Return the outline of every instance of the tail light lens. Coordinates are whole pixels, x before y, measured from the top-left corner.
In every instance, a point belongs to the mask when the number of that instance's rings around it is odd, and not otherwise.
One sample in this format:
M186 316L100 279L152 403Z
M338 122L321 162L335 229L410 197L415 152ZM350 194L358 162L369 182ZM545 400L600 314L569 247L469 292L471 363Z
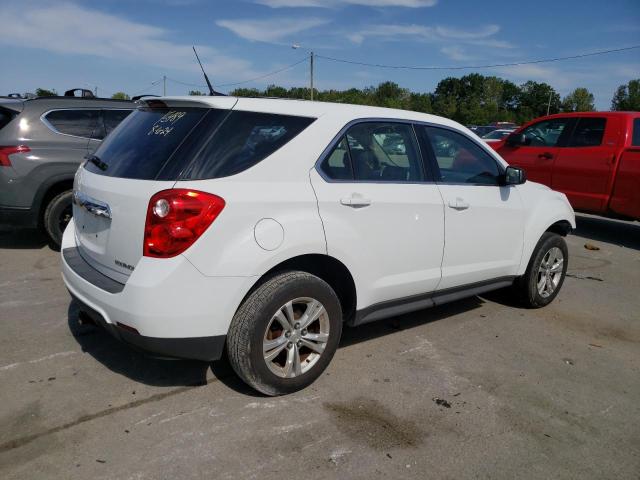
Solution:
M9 157L13 154L20 153L26 153L31 151L30 148L24 145L17 146L0 146L0 166L9 167L12 165Z
M196 241L211 224L221 212L225 205L224 199L213 194L185 189L171 189L159 192L151 198L148 207L146 219L143 251L143 255L148 257L167 258L173 257L183 252Z

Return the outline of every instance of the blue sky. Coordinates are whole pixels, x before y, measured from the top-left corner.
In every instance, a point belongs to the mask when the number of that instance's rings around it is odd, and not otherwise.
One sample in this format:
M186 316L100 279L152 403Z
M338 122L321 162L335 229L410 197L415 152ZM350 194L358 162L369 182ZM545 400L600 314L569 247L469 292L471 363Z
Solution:
M451 66L504 63L577 54L640 44L640 0L575 1L541 0L523 3L516 1L388 0L248 0L226 1L186 0L104 0L98 1L0 0L0 49L3 68L0 77L0 93L33 91L37 87L54 88L61 92L70 87L97 87L101 96L121 90L131 93L162 93L162 76L167 75L167 94L185 94L191 87L177 82L203 84L190 47L195 44L214 84L226 84L254 78L291 64L304 57L308 48L322 55L370 63ZM578 86L588 87L595 95L598 109L608 109L615 87L640 76L640 49L603 56L555 63L477 70L521 83L529 79L548 82L563 95ZM430 92L443 77L463 75L469 71L424 71L386 70L336 63L317 58L315 85L319 89L363 87L389 79L415 91ZM284 72L242 86L262 88L271 83L287 86L308 85L308 64L304 62ZM291 48L293 42L302 46L297 51ZM220 87L223 92L234 87Z

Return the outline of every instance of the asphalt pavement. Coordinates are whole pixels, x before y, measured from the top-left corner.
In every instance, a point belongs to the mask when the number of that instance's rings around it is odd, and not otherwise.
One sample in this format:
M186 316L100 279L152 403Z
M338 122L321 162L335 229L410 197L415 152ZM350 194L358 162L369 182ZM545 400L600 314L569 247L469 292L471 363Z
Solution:
M501 292L346 330L339 350L327 371L308 389L286 397L264 398L242 385L225 362L207 363L157 360L129 350L96 327L77 325L77 312L59 276L59 256L36 231L0 232L0 479L192 479L386 478L483 479L640 479L640 224L580 215L570 246L569 275L556 302L541 310L522 310Z

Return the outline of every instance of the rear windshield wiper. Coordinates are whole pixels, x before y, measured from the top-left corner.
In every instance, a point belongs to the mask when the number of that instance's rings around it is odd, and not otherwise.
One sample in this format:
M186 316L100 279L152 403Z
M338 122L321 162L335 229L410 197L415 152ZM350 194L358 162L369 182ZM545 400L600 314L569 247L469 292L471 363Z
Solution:
M90 162L100 169L101 171L105 171L108 167L108 165L102 161L99 157L93 154L91 154L84 157L86 158L88 162Z

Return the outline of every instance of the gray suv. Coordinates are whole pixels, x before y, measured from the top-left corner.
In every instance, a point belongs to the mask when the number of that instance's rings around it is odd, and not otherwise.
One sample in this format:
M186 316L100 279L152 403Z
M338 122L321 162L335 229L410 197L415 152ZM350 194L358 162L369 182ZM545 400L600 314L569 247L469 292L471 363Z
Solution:
M18 98L0 97L0 227L42 227L55 245L59 245L65 228L71 216L71 206L73 179L79 165L87 155L93 152L105 136L119 124L135 107L135 102L129 101L67 96L24 99Z

